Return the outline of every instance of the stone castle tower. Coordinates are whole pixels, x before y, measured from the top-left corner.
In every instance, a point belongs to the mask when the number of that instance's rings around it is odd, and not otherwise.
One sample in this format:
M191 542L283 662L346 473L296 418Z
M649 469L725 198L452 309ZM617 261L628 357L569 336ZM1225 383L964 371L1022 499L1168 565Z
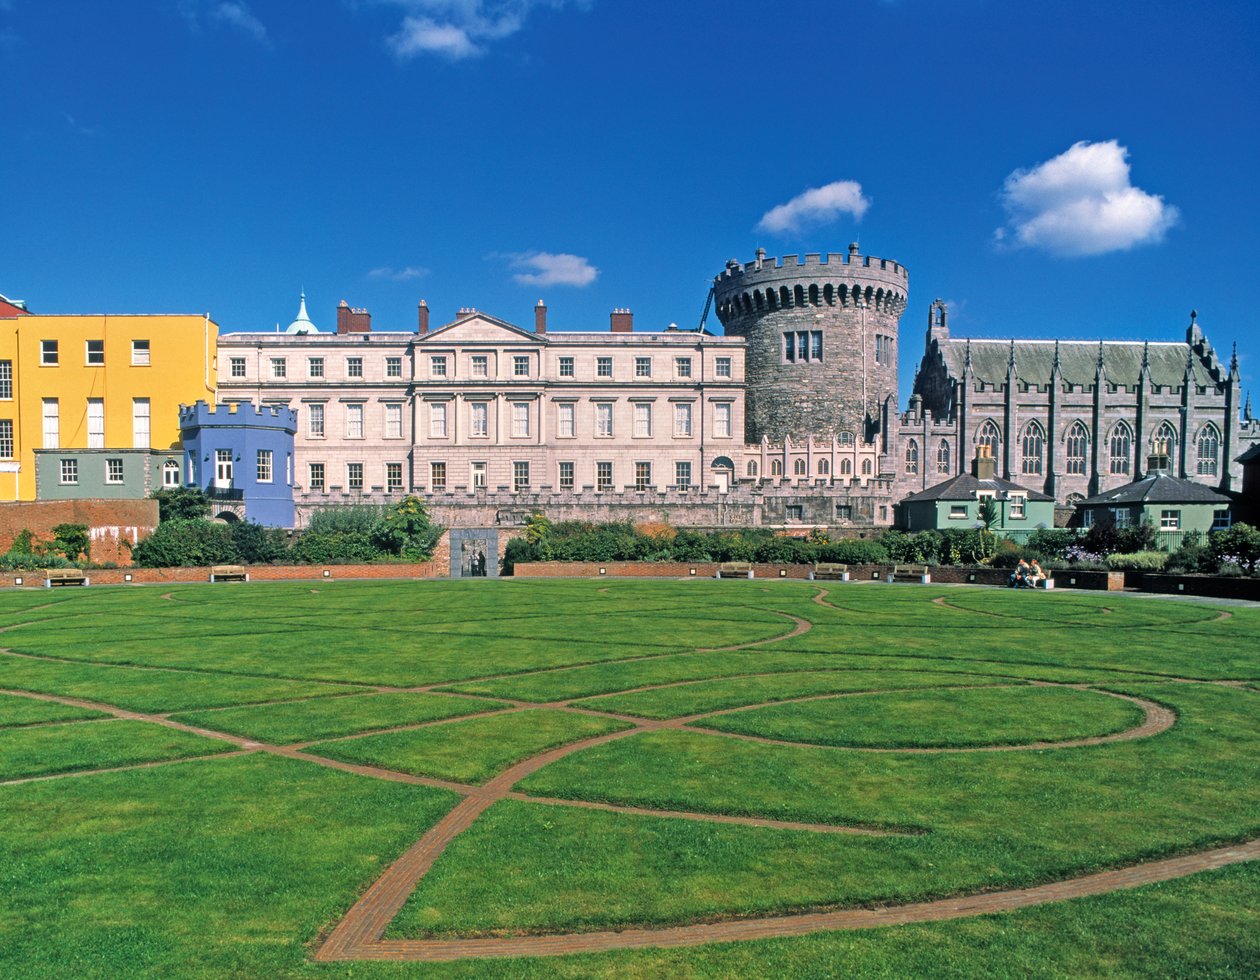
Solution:
M746 441L752 443L851 433L859 439L881 444L880 452L890 452L898 415L897 357L899 320L908 299L908 270L895 261L860 255L857 243L850 245L848 254L807 254L803 261L790 254L777 261L759 248L755 261L743 265L732 259L714 281L715 308L727 334L746 338Z

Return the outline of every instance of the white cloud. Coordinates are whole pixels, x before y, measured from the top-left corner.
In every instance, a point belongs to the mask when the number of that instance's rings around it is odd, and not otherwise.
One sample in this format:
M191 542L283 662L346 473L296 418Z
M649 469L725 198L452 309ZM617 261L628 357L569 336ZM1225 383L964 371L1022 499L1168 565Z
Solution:
M1006 178L1001 195L1009 223L995 231L995 240L1001 244L1039 248L1056 254L1079 256L1101 254L1159 241L1180 216L1177 208L1131 184L1127 149L1114 140L1098 143L1078 142L1062 154L1027 170L1016 170Z
M588 0L378 0L408 10L398 31L387 39L387 44L399 58L405 59L424 54L434 54L453 61L485 55L488 43L508 37L522 29L531 11L538 7L558 9L568 5L585 6Z
M258 42L264 44L270 43L265 27L244 2L237 2L237 0L224 0L213 8L210 15L213 20L235 27Z
M844 214L850 214L857 220L861 219L871 204L871 200L863 196L860 183L853 181L836 181L817 188L808 189L784 204L776 206L763 215L757 226L759 230L777 234L797 232L806 227L823 225L832 222Z
M513 278L518 284L537 286L563 285L585 287L597 278L599 270L583 257L565 253L530 252L511 256L511 268L526 270L516 273Z
M423 53L439 54L452 60L458 60L483 54L485 50L473 42L464 29L454 25L437 23L428 18L407 16L398 33L387 38L387 43L397 56L404 59Z
M373 268L368 273L368 278L398 282L409 281L425 277L431 272L428 268L417 266L408 266L400 268L389 266Z

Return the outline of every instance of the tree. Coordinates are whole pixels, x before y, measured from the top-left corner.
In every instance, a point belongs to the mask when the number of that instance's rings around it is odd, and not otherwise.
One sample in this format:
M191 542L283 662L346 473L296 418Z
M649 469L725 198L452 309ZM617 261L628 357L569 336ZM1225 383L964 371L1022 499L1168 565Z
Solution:
M159 502L159 521L201 519L209 514L209 500L201 489L194 487L176 487L157 490L151 494L151 498Z
M81 524L66 523L53 526L54 539L49 547L52 551L63 555L71 562L79 561L81 557L86 560L90 560L90 540L88 526Z
M388 509L373 527L370 536L373 544L384 552L401 557L409 561L426 561L430 559L443 530L431 523L424 502L414 495L409 495Z

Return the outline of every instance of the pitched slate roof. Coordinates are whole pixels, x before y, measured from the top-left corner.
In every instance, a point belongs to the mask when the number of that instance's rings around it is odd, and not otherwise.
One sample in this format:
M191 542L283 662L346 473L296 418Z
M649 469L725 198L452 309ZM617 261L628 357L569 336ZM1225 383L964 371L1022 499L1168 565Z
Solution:
M1207 486L1191 480L1174 477L1162 472L1155 472L1140 480L1113 489L1079 502L1077 507L1155 503L1183 503L1230 504L1232 499Z
M987 480L981 480L970 474L961 474L927 489L903 498L903 503L908 502L967 500L976 500L977 491L993 492L998 499L1006 499L1011 492L1026 494L1029 501L1052 501L1053 498L1041 492L1029 489L999 477Z
M1183 342L1102 341L1105 376L1111 384L1137 386L1145 351L1152 385L1179 386L1183 383L1189 356L1194 384L1213 385L1217 383L1199 356L1191 355L1191 347ZM951 377L962 378L969 346L973 376L978 381L993 384L1006 383L1012 344L1010 340L950 338L940 341L940 348ZM1055 356L1056 342L1051 340L1015 340L1014 345L1016 372L1019 379L1030 384L1046 385L1050 382ZM1087 386L1095 382L1100 344L1096 341L1058 341L1060 373L1064 383Z

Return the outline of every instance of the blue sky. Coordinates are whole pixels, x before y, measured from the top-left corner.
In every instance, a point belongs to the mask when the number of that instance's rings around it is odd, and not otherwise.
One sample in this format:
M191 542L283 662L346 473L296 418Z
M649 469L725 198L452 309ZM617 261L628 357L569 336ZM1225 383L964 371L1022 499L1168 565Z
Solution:
M42 312L209 312L226 330L267 329L291 319L303 286L316 324L330 328L338 299L371 309L376 328L411 328L422 296L442 323L466 305L527 325L536 299L547 300L552 329L606 329L611 308L631 306L641 327L696 323L711 279L729 257L844 250L849 241L910 267L912 300L902 323L903 399L919 355L929 302L945 297L958 335L1179 339L1193 307L1220 352L1237 340L1247 387L1260 383L1260 254L1255 229L1260 223L1260 4L1253 2L1018 2L1014 0L639 0L0 0L0 85L5 125L0 184L7 232L0 243L0 291Z

